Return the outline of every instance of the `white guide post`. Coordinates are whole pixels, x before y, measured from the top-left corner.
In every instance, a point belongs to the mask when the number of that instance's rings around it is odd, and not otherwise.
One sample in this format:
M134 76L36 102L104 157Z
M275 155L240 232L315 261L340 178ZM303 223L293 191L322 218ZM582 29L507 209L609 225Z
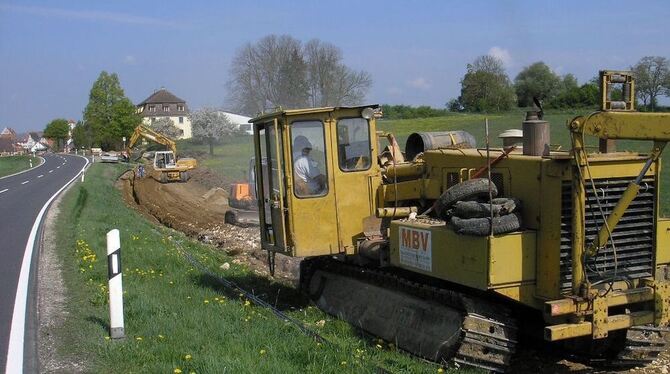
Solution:
M110 320L110 334L112 339L119 339L125 337L124 328L123 302L122 278L120 248L120 235L118 229L113 229L106 234L107 243L108 275L109 283L109 298Z

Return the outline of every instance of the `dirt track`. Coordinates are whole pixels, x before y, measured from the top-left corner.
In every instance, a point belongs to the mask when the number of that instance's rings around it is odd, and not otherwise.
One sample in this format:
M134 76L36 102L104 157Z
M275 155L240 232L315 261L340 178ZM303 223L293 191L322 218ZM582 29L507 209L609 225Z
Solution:
M259 233L258 227L243 228L224 223L224 215L229 208L227 191L218 187L209 187L223 184L217 176L205 168L199 168L191 171L191 179L186 183L174 183L162 184L149 177L135 178L132 172L126 173L120 180L120 186L124 193L124 200L131 206L154 221L184 233L201 241L217 246L236 258L233 262L246 264L258 275L269 277L265 253L260 250ZM275 280L294 285L297 280L299 261L282 256L277 254Z

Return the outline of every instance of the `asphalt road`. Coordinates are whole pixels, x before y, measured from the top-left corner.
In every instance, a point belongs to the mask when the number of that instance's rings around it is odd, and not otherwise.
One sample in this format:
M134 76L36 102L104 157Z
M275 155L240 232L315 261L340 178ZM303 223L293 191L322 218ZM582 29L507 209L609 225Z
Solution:
M42 165L20 174L0 179L0 318L0 373L7 370L8 351L12 321L22 265L30 238L31 231L40 212L51 197L78 174L86 164L86 159L72 155L48 154L44 156L45 161ZM32 261L29 279L25 329L27 335L34 332L34 296L31 291L36 260ZM24 342L24 357L35 354L35 343L30 336L20 337ZM37 370L32 363L26 361L25 372ZM36 239L35 246L39 245L39 238ZM38 251L35 247L33 260ZM34 357L29 357L32 362Z

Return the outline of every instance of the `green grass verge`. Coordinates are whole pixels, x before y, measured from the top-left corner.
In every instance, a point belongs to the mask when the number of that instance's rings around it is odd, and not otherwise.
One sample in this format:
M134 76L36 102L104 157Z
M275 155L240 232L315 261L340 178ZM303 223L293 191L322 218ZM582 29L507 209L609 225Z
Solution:
M0 177L16 173L30 168L30 159L33 163L33 166L38 166L40 161L39 158L26 155L21 155L19 156L12 156L0 157Z
M67 291L65 323L52 332L59 343L57 355L67 362L84 362L88 372L223 373L362 372L379 372L380 368L389 372L436 373L438 367L401 353L388 344L362 337L346 323L334 319L311 306L294 290L255 275L250 269L236 264L220 250L188 239L179 233L152 225L123 203L120 192L113 187L113 180L123 169L123 165L93 164L84 183L75 184L63 199L56 229L58 254ZM108 339L108 299L105 236L113 227L120 229L122 251L126 340L114 341ZM267 310L253 305L239 295L222 288L211 278L198 272L180 253L178 247L191 253L211 271L220 274L273 303L293 317L302 320L333 344L318 344L289 324L278 319ZM232 267L225 272L218 267L228 261Z

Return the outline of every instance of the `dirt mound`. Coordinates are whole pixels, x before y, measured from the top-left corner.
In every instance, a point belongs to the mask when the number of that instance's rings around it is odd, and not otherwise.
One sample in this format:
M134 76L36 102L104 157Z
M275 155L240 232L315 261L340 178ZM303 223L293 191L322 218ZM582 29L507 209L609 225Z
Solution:
M166 226L182 232L203 242L214 245L236 257L234 262L246 264L258 275L269 276L266 260L268 255L260 249L259 231L257 227L244 228L224 223L225 213L229 210L227 188L221 188L222 184L215 185L221 178L207 169L201 167L191 172L191 179L186 183L172 183L162 184L149 177L135 178L131 171L120 177L119 186L123 192L124 200L131 206L153 220ZM279 255L276 259L276 268L275 279L294 285L298 282L299 260Z

